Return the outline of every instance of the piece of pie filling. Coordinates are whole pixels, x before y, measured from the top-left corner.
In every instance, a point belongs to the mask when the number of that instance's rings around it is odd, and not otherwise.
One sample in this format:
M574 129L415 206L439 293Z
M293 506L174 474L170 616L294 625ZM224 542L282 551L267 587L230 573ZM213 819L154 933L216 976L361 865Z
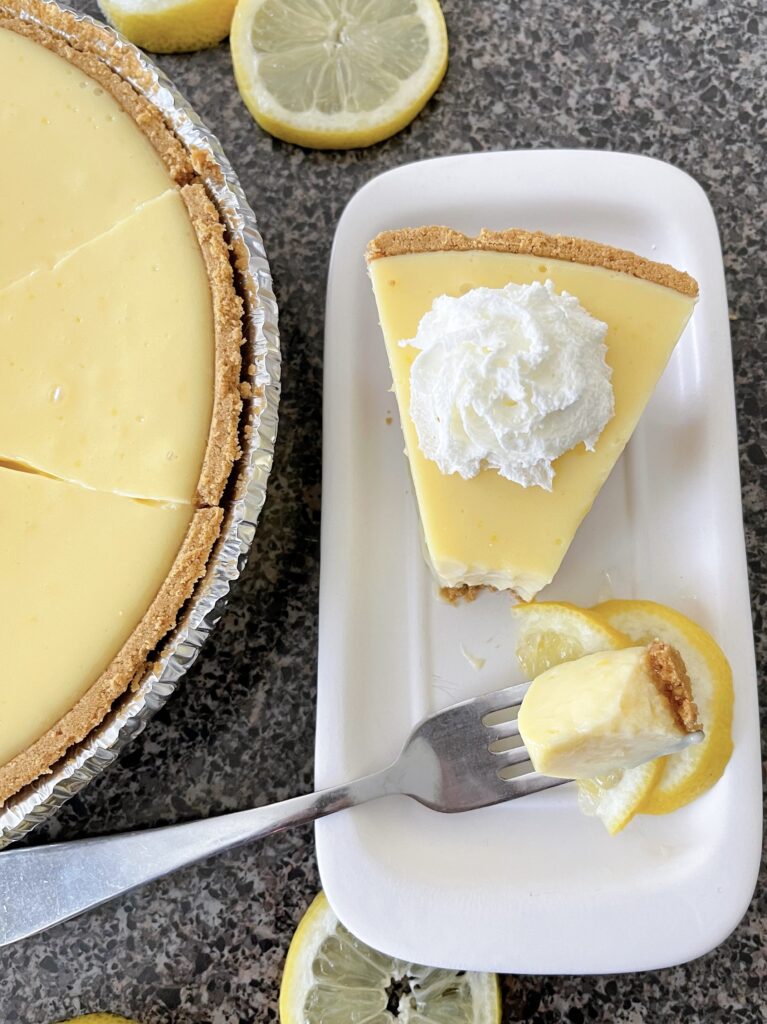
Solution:
M535 770L546 775L568 779L589 779L633 767L675 750L688 732L677 719L669 698L654 682L645 646L592 654L554 666L534 679L521 706L518 717L520 735L530 755Z
M0 466L0 563L3 567L0 588L0 649L3 653L3 671L0 677L0 767L40 737L72 707L111 662L147 610L170 571L194 512L189 505L165 506L112 495Z
M133 119L101 86L76 67L39 44L8 29L0 28L0 137L8 147L0 161L0 288L42 267L49 267L68 252L108 230L146 201L156 197L174 184L162 161Z
M0 458L23 463L52 476L101 491L170 502L193 502L209 433L213 404L215 360L213 311L209 281L200 248L180 191L171 189L144 204L130 216L58 262L53 269L38 271L0 291Z
M387 349L428 555L440 586L483 585L511 589L527 601L553 578L576 531L627 442L691 314L695 300L672 289L602 268L531 256L474 250L468 251L415 253L373 259L369 267ZM443 473L421 453L410 413L410 368L418 350L398 343L415 336L420 320L440 294L458 296L475 287L499 288L510 282L522 284L548 280L576 297L587 312L608 325L606 344L615 398L615 412L591 453L581 445L556 459L553 491L517 485L488 468L469 480Z

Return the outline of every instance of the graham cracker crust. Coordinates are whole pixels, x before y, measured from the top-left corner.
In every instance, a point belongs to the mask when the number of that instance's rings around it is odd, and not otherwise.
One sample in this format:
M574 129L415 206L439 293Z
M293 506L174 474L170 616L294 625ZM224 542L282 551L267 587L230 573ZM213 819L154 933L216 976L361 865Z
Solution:
M654 262L631 252L585 239L513 228L500 231L482 230L478 236L470 237L446 226L424 226L416 228L406 228L381 232L367 245L366 258L368 262L385 257L427 252L480 250L527 255L588 265L628 274L637 278L675 290L691 298L698 297L698 284L690 275L667 264Z
M464 584L452 587L440 587L440 596L448 603L454 606L463 603L470 603L477 599L483 590L494 590L495 588L485 585L473 585Z
M208 275L213 302L215 359L214 400L209 438L197 488L197 506L215 506L220 501L234 462L239 456L238 426L242 405L240 385L243 299L235 292L233 271L229 256L229 249L224 237L224 228L217 210L200 183L183 186L181 193L198 239Z
M669 644L656 640L648 646L646 655L648 667L652 680L658 691L667 701L680 728L689 734L702 728L698 716L698 708L693 698L691 682L685 664L679 651Z
M171 570L148 610L111 663L73 708L31 746L0 768L0 804L34 779L51 771L51 766L102 722L116 699L140 680L149 656L176 623L179 614L204 572L225 515L220 503L235 460L239 457L238 433L241 407L242 300L235 288L233 260L221 218L205 187L204 181L220 181L221 171L207 152L186 147L174 133L161 112L139 89L150 95L157 86L130 48L115 40L111 30L83 22L76 14L40 0L0 0L0 27L26 37L73 64L99 84L129 114L164 163L172 183L179 188L199 243L209 280L213 310L215 366L212 421L195 497L196 510Z

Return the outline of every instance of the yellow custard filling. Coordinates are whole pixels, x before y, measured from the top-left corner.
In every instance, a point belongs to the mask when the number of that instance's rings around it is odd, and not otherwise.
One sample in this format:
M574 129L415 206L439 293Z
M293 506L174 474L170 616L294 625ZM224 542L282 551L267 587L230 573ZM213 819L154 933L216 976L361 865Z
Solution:
M202 255L179 190L171 188L101 235L67 255L51 269L37 271L0 292L0 458L22 462L51 475L100 490L147 498L180 502L193 502L210 427L214 372L213 317L210 289Z
M0 468L0 650L3 656L0 677L0 766L25 749L70 709L111 662L146 611L169 572L194 513L189 506L162 506L92 491L35 474Z
M173 183L162 161L131 117L109 94L83 72L36 42L0 27L0 135L5 145L0 167L0 287L52 263L74 248L106 231L148 199L158 196Z

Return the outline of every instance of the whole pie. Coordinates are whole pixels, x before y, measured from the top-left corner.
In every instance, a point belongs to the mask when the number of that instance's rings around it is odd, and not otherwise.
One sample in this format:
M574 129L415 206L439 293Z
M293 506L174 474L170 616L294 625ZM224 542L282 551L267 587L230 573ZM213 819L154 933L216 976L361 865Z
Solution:
M0 802L40 775L103 719L115 699L136 681L203 573L222 521L224 489L239 450L241 309L222 221L190 154L167 126L160 112L129 81L132 69L116 68L108 34L41 0L0 0L0 136L4 141L0 172L0 650Z
M692 312L698 293L696 281L686 273L626 251L583 239L520 230L486 231L473 238L446 227L429 226L386 231L369 242L367 260L390 364L429 560L438 583L450 593L483 586L509 590L529 601L553 578L578 528L627 443ZM468 480L457 473L445 473L422 451L410 410L410 373L418 351L408 342L416 336L420 321L441 296L460 296L479 288L500 289L510 284L528 285L550 281L554 290L574 296L589 314L607 326L606 353L614 394L614 413L591 451L579 444L556 459L552 489L518 484L487 467Z

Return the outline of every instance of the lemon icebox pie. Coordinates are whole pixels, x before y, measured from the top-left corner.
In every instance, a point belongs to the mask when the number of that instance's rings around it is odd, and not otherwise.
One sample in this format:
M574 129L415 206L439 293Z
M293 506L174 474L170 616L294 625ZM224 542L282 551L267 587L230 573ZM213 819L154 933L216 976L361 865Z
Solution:
M513 229L470 237L446 227L431 226L385 231L368 244L367 260L390 364L429 561L439 585L449 592L482 586L511 591L529 601L554 577L576 532L632 434L695 305L698 285L688 274L619 249L586 240Z
M0 132L5 144L0 169L0 565L0 635L3 669L0 679L0 803L39 776L102 721L115 699L136 681L202 575L222 523L224 490L239 449L241 309L223 224L189 153L152 104L107 62L97 31L60 9L36 0L0 0Z

